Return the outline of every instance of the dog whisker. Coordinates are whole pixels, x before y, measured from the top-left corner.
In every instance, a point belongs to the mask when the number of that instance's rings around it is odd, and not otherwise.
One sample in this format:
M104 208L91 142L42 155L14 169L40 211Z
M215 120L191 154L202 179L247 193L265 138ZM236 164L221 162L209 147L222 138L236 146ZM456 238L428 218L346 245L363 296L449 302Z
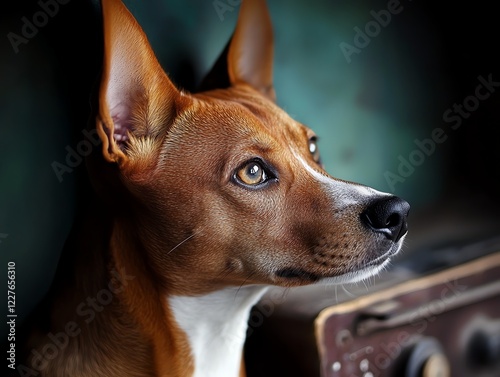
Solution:
M341 286L343 290L348 296L352 298L356 298L356 295L355 295L348 291L344 284L341 284Z
M231 267L227 266L223 269L223 270L218 273L217 278L218 279L225 280L226 277L230 274L232 270Z
M179 243L168 252L167 254L169 254L179 247L192 238L197 234L200 232L195 232L189 236Z
M244 286L247 281L251 279L254 274L255 273L252 273L248 275L243 282L238 288L235 294L234 300L235 299L236 301L236 298L240 291Z

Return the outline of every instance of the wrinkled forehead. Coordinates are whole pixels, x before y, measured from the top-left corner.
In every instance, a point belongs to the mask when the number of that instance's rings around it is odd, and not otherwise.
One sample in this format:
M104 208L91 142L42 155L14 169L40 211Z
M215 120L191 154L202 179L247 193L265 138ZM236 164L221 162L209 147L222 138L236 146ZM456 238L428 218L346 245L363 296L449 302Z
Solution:
M252 134L258 133L263 137L268 136L275 140L285 142L291 146L297 143L304 144L313 134L309 128L291 118L288 114L273 102L262 96L257 94L252 90L240 90L233 88L222 90L217 90L201 94L197 96L200 101L199 106L206 107L206 119L215 119L220 126L229 126L230 130L225 130L230 133L235 133L241 136L252 137ZM253 135L254 138L259 136Z

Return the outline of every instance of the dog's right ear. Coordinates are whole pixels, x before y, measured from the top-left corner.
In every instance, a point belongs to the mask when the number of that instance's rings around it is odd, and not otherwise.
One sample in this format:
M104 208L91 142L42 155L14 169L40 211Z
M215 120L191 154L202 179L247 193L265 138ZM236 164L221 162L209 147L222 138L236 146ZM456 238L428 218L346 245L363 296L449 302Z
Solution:
M273 83L273 34L271 20L267 6L266 0L242 0L240 8L236 28L230 41L212 69L204 79L200 87L201 91L224 88L242 83L249 85L271 100L275 101L275 93Z
M155 160L148 155L158 150L158 144L171 124L177 112L187 98L175 87L161 67L154 54L145 34L132 15L120 0L102 0L104 40L104 62L99 97L99 113L97 121L97 131L103 143L102 151L105 159L110 162L116 162L121 168L133 160Z

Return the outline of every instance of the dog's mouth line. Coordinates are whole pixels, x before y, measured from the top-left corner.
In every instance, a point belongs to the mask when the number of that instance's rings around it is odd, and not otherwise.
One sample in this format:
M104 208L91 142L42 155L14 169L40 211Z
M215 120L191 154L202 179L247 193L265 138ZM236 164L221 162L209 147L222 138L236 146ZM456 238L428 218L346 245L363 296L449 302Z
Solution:
M307 280L313 282L315 282L322 278L319 275L312 273L300 268L284 268L276 272L276 276L283 278L290 279L294 279Z
M300 280L305 281L316 282L322 279L327 278L332 278L339 277L339 275L319 274L310 272L305 269L301 268L287 267L279 270L274 274L278 277L283 278L291 280ZM397 254L399 247L395 250L391 249L382 255L372 260L361 266L359 266L348 273L353 273L379 267L385 263L395 255Z
M398 253L399 249L399 248L392 249L392 248L382 255L370 261L364 266L362 267L374 267L380 265L384 263L389 259L393 257Z

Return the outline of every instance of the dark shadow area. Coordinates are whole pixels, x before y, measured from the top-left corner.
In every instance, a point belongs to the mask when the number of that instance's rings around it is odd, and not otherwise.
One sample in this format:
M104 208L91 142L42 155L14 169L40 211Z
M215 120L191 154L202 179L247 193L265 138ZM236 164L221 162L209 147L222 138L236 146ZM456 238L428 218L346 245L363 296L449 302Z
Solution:
M380 56L371 72L383 87L390 78L378 73L386 64L396 64L390 55L378 55L379 48L390 45L396 54L415 64L399 68L418 81L419 96L427 100L414 105L408 117L421 116L433 121L398 136L394 149L373 159L391 162L380 173L391 170L405 181L397 185L412 185L416 204L412 207L406 247L393 266L403 268L411 279L434 270L441 270L495 251L498 244L490 241L500 235L500 159L498 149L500 137L500 71L498 13L493 3L423 2L415 0L383 30L397 37L389 39L382 33L357 57ZM74 219L87 204L78 199L90 188L78 147L96 104L91 102L91 95L98 85L102 56L102 31L99 1L42 2L58 5L44 8L35 0L5 2L0 17L0 267L4 272L9 261L17 263L16 307L20 323L48 289L63 245ZM162 47L158 57L178 87L194 92L213 60L223 49L230 34L215 32L220 29L231 30L236 12L228 12L222 20L207 2L193 0L179 7L174 30L150 14L165 12L169 3L144 2L133 6L138 10L153 9L138 15L152 21L147 30L169 32L165 42L152 35L152 45ZM313 376L304 371L317 361L314 350L303 349L286 314L278 318L282 328L278 330L265 314L249 339L247 362L250 376ZM271 0L275 18L280 18L280 49L302 48L288 34L302 26L301 34L314 33L319 36L315 42L325 47L325 56L314 56L304 53L301 60L330 58L326 51L333 48L339 56L338 44L330 43L333 37L324 33L330 23L326 10L342 15L355 6L347 2L321 2L321 7L306 1L294 1L282 8ZM275 71L290 73L289 81L314 76L315 64L310 64L308 72L293 68L299 61L287 60L286 52L280 52ZM388 3L362 1L359 6L363 13L345 28L350 36L355 35L352 28L370 20L370 9L384 9ZM342 101L342 95L320 84L307 89L332 98L326 107ZM355 65L331 63L332 69L323 75L341 77ZM303 25L287 24L286 10L309 17ZM205 35L218 35L217 46L204 49L193 41L203 40ZM344 161L330 160L331 166L349 161L351 149L346 149ZM406 141L414 147L402 153L397 145ZM405 98L412 104L412 87L404 87ZM433 176L420 179L417 172L434 170ZM295 95L303 102L311 98L305 90ZM385 93L388 103L397 102L398 94ZM438 128L444 129L445 141L425 143L428 138L444 139ZM411 166L401 166L396 157L400 154ZM170 51L167 41L180 40ZM366 161L364 167L369 172L374 161ZM372 98L362 97L358 101L371 104ZM390 109L395 113L405 113L405 108ZM314 333L310 332L305 335L314 343ZM308 119L306 123L313 125L321 120ZM287 90L286 82L275 91ZM295 114L286 102L284 109ZM383 134L387 130L382 126L377 132ZM416 137L421 143L416 145L411 139ZM391 79L404 81L404 75ZM2 337L8 330L2 326ZM407 177L398 173L400 167Z

